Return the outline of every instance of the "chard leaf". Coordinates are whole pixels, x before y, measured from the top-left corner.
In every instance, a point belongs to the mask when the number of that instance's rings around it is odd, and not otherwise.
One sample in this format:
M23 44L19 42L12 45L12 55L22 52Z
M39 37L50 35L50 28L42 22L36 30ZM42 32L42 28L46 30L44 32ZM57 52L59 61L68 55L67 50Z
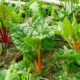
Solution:
M72 26L68 18L66 16L63 21L63 27L62 25L63 31L63 35L67 36L67 37L71 36L72 32Z

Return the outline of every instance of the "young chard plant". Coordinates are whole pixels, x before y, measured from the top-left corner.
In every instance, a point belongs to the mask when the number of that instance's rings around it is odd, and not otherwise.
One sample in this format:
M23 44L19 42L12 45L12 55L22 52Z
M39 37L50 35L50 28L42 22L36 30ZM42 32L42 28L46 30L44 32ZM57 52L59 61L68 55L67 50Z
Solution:
M60 28L59 32L60 30L59 34L61 34L68 43L70 47L75 49L77 52L80 48L80 24L78 24L76 20L75 15L73 15L73 19L72 24L67 17L64 18L63 23L60 27Z
M0 4L0 25L1 23L0 28L0 37L1 35L0 39L2 42L3 43L8 43L9 41L10 36L9 35L9 31L8 27L5 26L4 23L7 24L6 22L11 19L11 17L12 13L10 12L12 12L10 8L6 5L2 4Z
M23 54L28 56L27 57L30 59L28 60L33 60L36 64L37 71L40 72L42 71L42 67L41 56L41 51L40 53L42 46L41 46L44 41L44 46L45 44L46 42L47 44L45 45L50 45L48 43L51 43L46 41L48 40L45 41L44 39L46 39L50 37L52 37L54 41L54 36L53 38L54 33L53 28L54 30L54 26L50 26L46 23L45 19L41 18L43 17L41 15L40 17L39 8L36 7L36 11L35 8L32 7L37 6L39 5L37 4L39 3L35 2L29 7L32 9L33 15L33 20L32 25L31 25L27 23L26 24L14 25L13 26L11 30L11 32L13 40L17 47L19 49L23 52L21 53L25 53ZM38 52L38 56L37 54ZM37 13L39 14L36 14Z
M37 59L35 57L36 67L38 72L41 72L42 71L42 61L41 61L41 53L40 53L41 43L43 41L43 39L46 39L47 37L52 36L55 33L52 31L53 30L53 27L52 26L48 26L48 24L46 22L45 19L42 18L41 14L40 14L40 8L39 8L39 4L37 2L34 2L30 7L33 13L33 25L32 25L32 35L31 36L29 36L29 38L32 38L29 40L28 37L25 39L25 43L27 44L27 46L30 45L31 43L33 43L33 45L29 46L32 47L31 49L34 50L35 53L36 49L33 48L36 48L35 45L38 45L37 49L38 49L38 58ZM35 6L35 7L32 6ZM36 7L36 9L35 8ZM33 41L31 42L31 41ZM26 42L28 42L26 43ZM39 42L37 43L37 42ZM37 13L37 14L36 14ZM27 43L28 43L28 44Z
M38 72L41 72L42 71L42 67L41 56L40 50L41 44L41 40L42 42L44 38L45 39L50 35L50 31L49 33L50 29L47 27L49 27L42 19L39 19L35 25L32 26L32 31L33 29L32 34L32 36L28 37L25 38L25 42L29 49L30 48L33 52L37 53L36 50L38 49L38 58L35 57L36 67ZM38 23L39 21L39 24L36 24ZM41 23L40 21L41 20ZM42 23L42 21L43 21L43 22ZM44 23L44 24L43 25L43 23ZM35 26L36 25L36 28ZM38 28L38 26L39 26L39 27ZM39 28L40 28L40 29L39 30ZM45 32L44 33L44 31L45 31Z
M27 24L23 25L17 25L19 26L12 25L14 26L11 31L12 36L13 40L17 47L19 49L23 52L21 53L25 53L25 56L27 53L28 56L26 57L29 57L30 60L32 56L33 59L36 63L36 67L38 71L42 71L41 55L40 57L41 54L40 53L41 41L42 41L48 37L49 36L53 35L53 34L49 32L54 29L51 28L51 26L48 26L47 23L45 23L40 17L37 21L36 23L36 21L32 24L35 24L30 27L28 26L31 26ZM38 52L38 58L36 57L37 55Z
M0 41L1 41L3 46L1 47L5 48L4 44L5 46L10 40L9 27L12 27L10 26L8 21L11 20L12 12L11 7L10 9L7 5L3 4L0 4ZM2 53L6 53L4 51L6 50L3 50Z

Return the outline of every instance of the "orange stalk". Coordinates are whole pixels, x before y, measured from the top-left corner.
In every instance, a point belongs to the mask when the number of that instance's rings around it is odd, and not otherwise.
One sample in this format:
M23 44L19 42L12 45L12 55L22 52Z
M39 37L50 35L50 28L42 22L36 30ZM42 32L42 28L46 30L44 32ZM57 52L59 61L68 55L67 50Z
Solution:
M76 51L80 50L79 49L79 47L77 43L78 42L74 42L74 46Z
M79 45L77 44L77 40L75 38L73 34L73 33L72 31L72 36L74 44L74 47L77 52L79 49Z
M40 39L38 50L38 59L39 60L35 59L36 63L36 67L38 72L42 72L42 64L40 54L40 49L41 45L41 41Z

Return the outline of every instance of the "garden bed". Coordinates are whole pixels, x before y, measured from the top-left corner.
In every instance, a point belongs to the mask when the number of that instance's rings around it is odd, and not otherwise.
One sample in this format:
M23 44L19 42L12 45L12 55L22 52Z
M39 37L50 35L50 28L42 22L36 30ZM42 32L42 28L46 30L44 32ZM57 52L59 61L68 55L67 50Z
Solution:
M74 0L69 1L63 0L59 1L50 0L52 1L46 0L42 0L44 1L39 0L37 1L33 0L27 1L26 0L22 2L20 1L10 1L6 0L4 1L0 1L0 80L80 80L80 7L80 3L78 0L74 1Z

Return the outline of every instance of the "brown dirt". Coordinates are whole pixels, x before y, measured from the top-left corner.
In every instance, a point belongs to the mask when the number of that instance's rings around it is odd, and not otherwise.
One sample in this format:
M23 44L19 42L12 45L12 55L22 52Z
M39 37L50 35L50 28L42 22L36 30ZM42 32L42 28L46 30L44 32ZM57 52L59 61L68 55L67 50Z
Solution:
M2 70L4 68L8 68L10 64L13 60L13 57L17 56L15 55L19 53L19 52L18 48L17 50L14 44L12 42L11 44L10 42L9 47L8 53L3 55L4 54L0 55L0 70ZM12 50L12 48L13 48L13 49Z

